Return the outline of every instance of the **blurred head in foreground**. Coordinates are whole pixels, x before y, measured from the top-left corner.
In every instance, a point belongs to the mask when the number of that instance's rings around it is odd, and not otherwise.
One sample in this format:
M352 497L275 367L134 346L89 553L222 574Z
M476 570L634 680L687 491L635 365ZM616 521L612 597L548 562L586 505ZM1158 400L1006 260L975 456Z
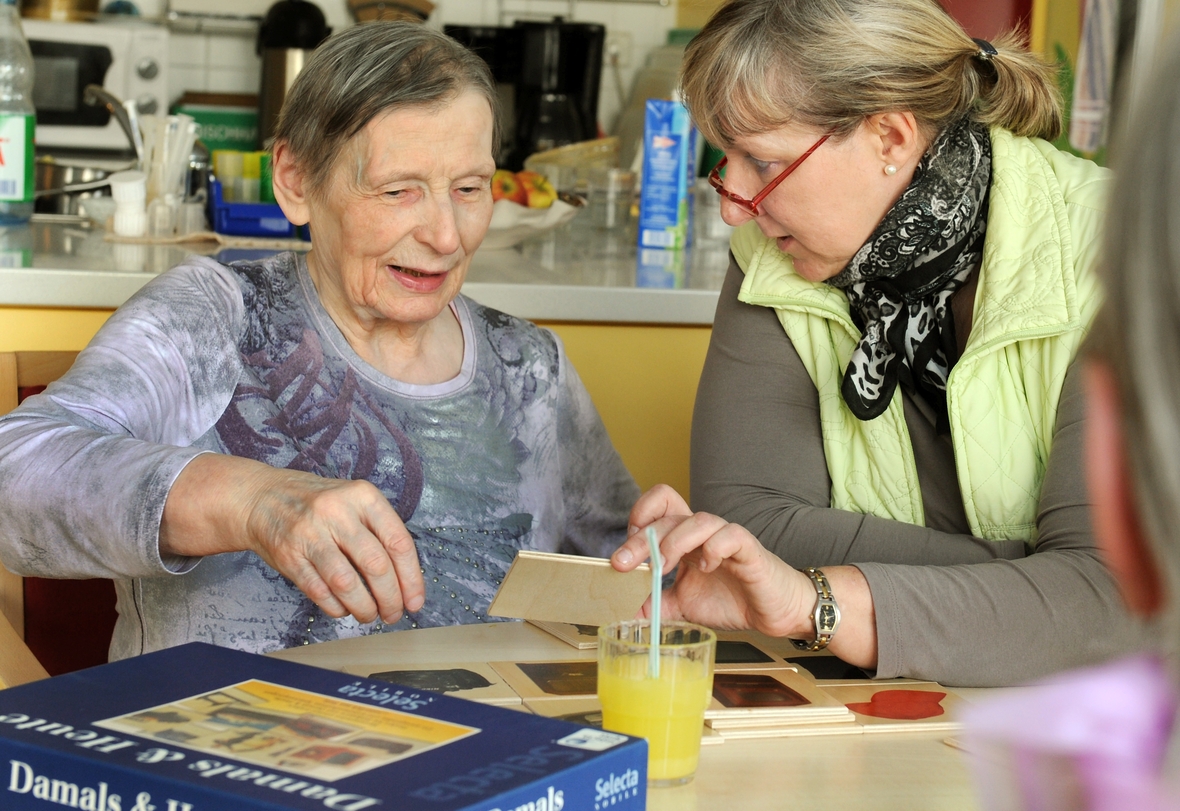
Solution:
M983 702L964 714L965 734L985 809L1082 808L1100 811L1177 808L1180 794L1180 726L1177 712L1180 676L1180 194L1180 39L1174 39L1151 79L1132 102L1137 109L1114 146L1116 182L1109 211L1102 267L1107 297L1086 347L1086 470L1097 542L1117 581L1127 608L1154 628L1153 649L1143 655L1068 674L1041 685Z
M1159 627L1155 635L1161 653L1174 661L1180 650L1180 193L1180 39L1174 38L1163 60L1142 93L1137 113L1123 130L1121 144L1116 144L1116 184L1108 221L1103 268L1107 299L1089 340L1087 466L1098 542L1118 581L1127 607Z

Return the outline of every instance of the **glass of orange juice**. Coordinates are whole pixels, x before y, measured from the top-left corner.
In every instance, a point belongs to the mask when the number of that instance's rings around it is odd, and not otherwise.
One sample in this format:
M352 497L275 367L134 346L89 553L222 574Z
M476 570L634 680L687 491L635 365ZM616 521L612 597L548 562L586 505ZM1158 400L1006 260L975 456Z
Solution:
M603 626L599 628L597 690L603 713L603 728L647 739L649 745L648 780L650 786L668 786L686 783L694 777L698 762L704 713L711 696L716 642L715 633L708 628L687 623L673 622L661 623L660 630L658 675L653 675L651 659L651 625L649 620L632 620Z

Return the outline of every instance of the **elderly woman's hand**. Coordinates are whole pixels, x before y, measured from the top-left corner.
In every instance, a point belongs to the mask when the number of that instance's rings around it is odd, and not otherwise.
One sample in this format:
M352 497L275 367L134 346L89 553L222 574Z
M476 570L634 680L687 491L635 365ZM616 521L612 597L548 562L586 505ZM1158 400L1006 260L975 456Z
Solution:
M170 491L160 529L161 555L202 556L232 551L252 551L289 579L331 617L351 614L364 623L380 617L389 624L397 621L404 610L417 611L424 601L424 587L415 543L382 492L368 482L327 479L307 473L277 469L261 463L232 456L201 454L186 466Z

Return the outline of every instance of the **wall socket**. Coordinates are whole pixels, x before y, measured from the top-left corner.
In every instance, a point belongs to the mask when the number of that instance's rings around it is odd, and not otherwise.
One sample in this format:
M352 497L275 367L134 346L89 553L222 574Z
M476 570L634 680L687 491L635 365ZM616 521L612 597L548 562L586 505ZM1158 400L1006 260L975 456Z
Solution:
M631 66L633 55L633 42L632 33L625 31L608 31L604 45L604 61L606 65L616 64L621 68L627 68Z

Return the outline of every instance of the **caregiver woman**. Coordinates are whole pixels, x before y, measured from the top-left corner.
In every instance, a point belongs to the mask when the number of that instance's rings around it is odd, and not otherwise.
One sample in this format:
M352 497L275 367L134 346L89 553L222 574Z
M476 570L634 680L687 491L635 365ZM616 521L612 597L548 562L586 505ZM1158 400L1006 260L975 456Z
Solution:
M1005 685L1109 655L1127 646L1134 631L1120 608L1116 588L1094 549L1082 468L1082 402L1074 358L1101 299L1093 270L1109 177L1106 171L1052 147L1063 120L1052 71L1009 38L974 41L931 0L737 0L722 7L688 48L681 78L685 101L705 137L725 150L724 172L713 175L725 220L738 227L695 408L691 487L695 516L678 495L663 485L644 495L631 512L632 527L656 526L669 570L679 563L678 579L663 603L671 614L721 627L751 627L834 653L883 677L920 677L958 685ZM617 568L630 569L647 555L638 534L613 556Z

